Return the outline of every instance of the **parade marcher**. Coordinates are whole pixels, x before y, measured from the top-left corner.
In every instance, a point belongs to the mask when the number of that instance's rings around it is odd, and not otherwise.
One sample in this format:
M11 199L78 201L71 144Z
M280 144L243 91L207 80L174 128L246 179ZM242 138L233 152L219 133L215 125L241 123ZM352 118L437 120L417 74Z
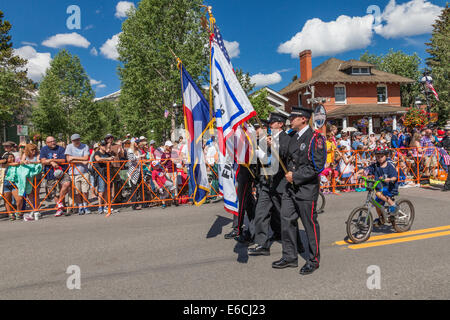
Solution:
M244 231L244 219L246 214L250 224L253 222L255 214L255 205L256 207L255 199L252 193L256 176L256 169L254 165L250 165L251 161L247 163L239 163L238 168L236 171L237 195L238 201L238 215L233 216L232 231L224 236L225 239L234 239L239 242L244 243L253 243L253 236L250 231L250 225ZM235 150L236 154L243 150L238 150L240 147L248 149L249 145L245 143L242 144L238 142L237 136L235 134ZM247 162L246 158L245 162Z
M320 258L319 244L320 240L320 230L317 218L316 204L319 194L320 181L319 176L325 165L326 159L326 151L325 140L319 133L315 133L308 124L312 114L312 109L294 107L290 116L292 128L298 132L290 139L287 155L288 159L286 179L287 179L286 191L283 195L281 217L282 249L282 258L272 264L273 268L279 269L298 266L298 251L303 252L302 243L298 239L298 218L300 217L307 236L307 243L306 252L308 256L306 263L300 270L300 274L305 275L310 274L319 268Z
M285 172L283 171L282 167L278 162L278 167L276 172L271 172L267 178L264 174L259 175L260 181L258 193L258 198L255 213L255 246L248 250L249 255L270 255L270 240L281 240L281 220L280 222L282 196L286 186ZM287 151L289 145L290 137L283 129L287 117L278 113L271 113L269 121L272 135L270 139L268 137L268 151L272 163L267 165L261 163L267 173L275 163L276 158L275 153L277 151L279 159L285 163ZM273 233L272 239L269 238L269 225L271 226Z

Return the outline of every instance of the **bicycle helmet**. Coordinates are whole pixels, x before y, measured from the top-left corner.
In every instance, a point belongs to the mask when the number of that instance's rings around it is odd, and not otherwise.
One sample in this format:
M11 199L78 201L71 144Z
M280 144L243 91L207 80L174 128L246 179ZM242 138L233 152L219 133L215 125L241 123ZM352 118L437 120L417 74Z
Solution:
M382 148L380 148L380 147L375 150L375 155L387 155L389 154L389 150Z

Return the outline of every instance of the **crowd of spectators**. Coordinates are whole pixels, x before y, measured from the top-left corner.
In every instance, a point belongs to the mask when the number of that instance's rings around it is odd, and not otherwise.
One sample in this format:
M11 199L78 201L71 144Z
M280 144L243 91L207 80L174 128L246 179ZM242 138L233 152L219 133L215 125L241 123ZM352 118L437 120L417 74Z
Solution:
M187 148L181 136L175 143L167 140L163 146L157 146L154 140L149 141L143 136L136 138L127 137L122 140L117 140L110 133L101 141L91 147L81 142L82 138L78 133L71 137L71 143L66 146L51 136L47 137L41 150L34 144L21 143L18 147L14 142L3 142L4 153L0 161L0 180L1 184L0 193L3 199L4 208L3 212L9 212L9 220L38 220L40 216L38 208L43 208L41 200L54 201L55 217L77 213L82 215L94 212L102 214L108 212L107 203L112 202L111 212L118 212L123 205L130 205L134 211L150 206L149 201L156 199L155 205L161 205L164 209L167 205L188 203L192 185L188 183ZM33 170L23 171L31 166ZM20 211L29 212L24 214Z
M423 128L422 130L415 129L411 130L407 129L397 130L375 134L364 135L360 132L349 132L345 130L338 132L337 126L330 126L327 131L327 155L326 168L321 174L321 181L324 193L330 193L332 188L337 192L366 191L358 183L358 176L357 172L373 163L375 150L389 150L389 161L397 168L401 187L414 186L418 181L420 184L429 183L430 179L443 179L448 169L445 160L448 151L447 142L450 138L450 130L445 131L434 127Z
M18 146L12 142L3 143L4 153L0 161L0 192L5 206L0 208L0 212L9 212L10 220L38 220L40 216L39 208L44 208L43 199L47 202L47 208L54 208L56 217L64 215L117 212L124 206L131 206L134 211L151 206L165 206L192 203L194 184L189 178L188 147L182 136L176 141L167 141L159 147L153 139L149 141L143 136L136 138L129 135L123 139L117 139L111 134L106 135L103 140L91 146L81 143L82 137L75 133L71 138L71 143L67 145L51 136L47 137L44 146L39 150L34 143L22 143ZM394 130L390 133L364 135L359 132L338 131L337 127L329 126L326 133L327 155L326 167L321 174L321 182L324 193L337 192L364 191L364 187L358 184L358 172L373 163L375 150L390 149L389 160L398 170L400 184L404 187L414 184L418 176L422 179L439 178L446 174L448 168L443 157L449 151L450 139L450 130L445 131L434 128L426 128L422 130ZM218 175L219 167L219 156L217 140L213 137L204 143L203 148L211 190L209 200L214 201L220 200Z

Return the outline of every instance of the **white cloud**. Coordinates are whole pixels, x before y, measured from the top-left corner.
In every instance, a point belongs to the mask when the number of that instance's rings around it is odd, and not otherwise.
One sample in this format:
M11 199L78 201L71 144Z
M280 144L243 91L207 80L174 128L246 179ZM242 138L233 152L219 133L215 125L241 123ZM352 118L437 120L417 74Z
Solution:
M268 86L279 83L282 81L282 77L279 73L275 72L276 73L269 74L265 74L259 73L255 75L251 76L251 82L257 87L261 87Z
M14 50L14 54L19 56L24 59L28 60L26 67L28 70L28 77L36 82L40 81L45 74L46 70L50 67L50 63L52 60L50 53L40 53L36 51L33 47L29 46L25 46Z
M109 59L116 60L120 57L118 53L117 48L119 41L119 37L120 33L115 35L110 39L109 39L104 43L100 49L101 54L104 56Z
M119 18L125 18L127 17L127 13L131 8L135 9L135 7L134 3L126 1L121 1L117 3L115 17Z
M239 42L235 41L231 42L224 40L225 47L229 55L230 59L237 57L239 57L240 51L239 44L240 46Z
M53 36L41 43L44 47L45 46L52 48L60 48L66 46L74 46L78 47L87 48L90 46L90 42L87 39L75 32L71 33L61 34L58 34Z
M90 79L90 82L91 86L99 85L103 82L101 81L99 81L94 79Z
M32 42L23 41L20 43L26 46L32 46L37 47L38 45L36 43Z
M401 4L397 5L395 0L391 0L386 7L381 18L386 23L374 27L375 32L387 39L418 35L422 34L431 33L433 24L440 14L443 8L424 0L414 0Z
M101 89L106 88L106 85L105 84L101 84L97 86L96 89Z
M312 56L325 56L332 55L352 50L361 49L367 47L371 42L373 33L372 28L374 19L372 15L368 15L363 17L351 17L343 15L330 22L325 22L317 18L311 19L306 22L301 32L297 33L292 39L280 45L278 49L279 53L291 54L291 58L298 58L299 53L304 50L308 49L312 50Z
M96 56L98 56L98 52L96 48L94 46L90 51L91 55Z

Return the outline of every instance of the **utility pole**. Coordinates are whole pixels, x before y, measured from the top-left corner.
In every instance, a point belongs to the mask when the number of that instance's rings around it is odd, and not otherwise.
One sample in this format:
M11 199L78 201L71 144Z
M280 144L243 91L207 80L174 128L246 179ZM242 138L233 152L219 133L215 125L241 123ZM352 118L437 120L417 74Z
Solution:
M322 104L326 102L327 100L327 98L325 97L315 97L315 86L311 86L311 90L312 98L308 99L307 98L307 103L312 105L312 109L314 109L314 105L318 104Z

